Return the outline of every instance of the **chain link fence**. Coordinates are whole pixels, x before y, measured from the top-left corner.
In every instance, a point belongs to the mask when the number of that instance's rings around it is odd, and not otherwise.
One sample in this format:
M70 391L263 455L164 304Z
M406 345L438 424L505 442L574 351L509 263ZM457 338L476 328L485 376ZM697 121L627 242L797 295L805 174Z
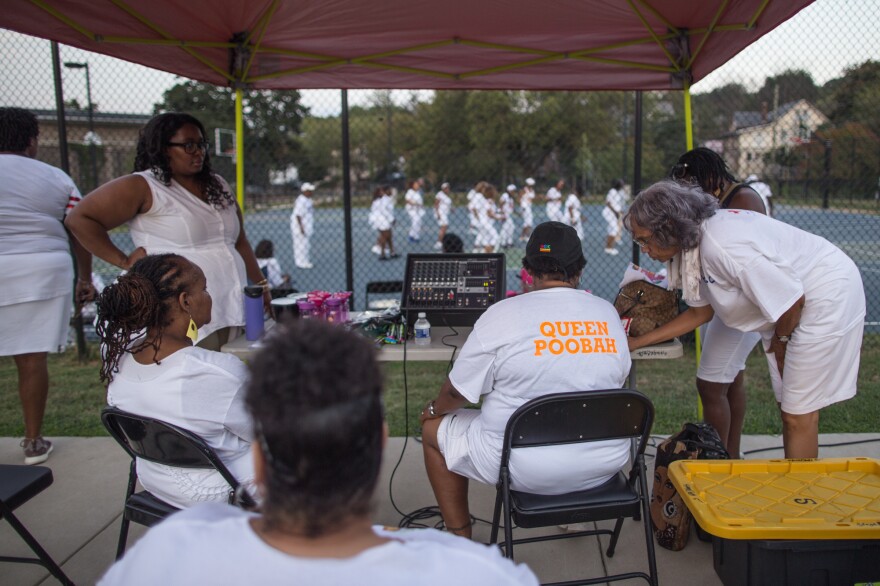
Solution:
M492 184L499 195L514 185L513 234L509 242L496 242L508 259L507 289L521 291L519 269L524 247L520 195L528 177L535 180L534 224L548 219L544 194L561 179L563 200L573 192L580 204L587 269L582 284L603 298L613 299L633 248L627 233L609 254L603 209L607 192L618 177L633 185L636 99L634 92L428 91L360 91L348 92L353 288L356 309L365 308L367 282L402 280L406 253L436 251L440 229L433 210L437 191L449 182L452 204L447 231L460 237L466 250L486 250L472 230L466 195L480 180ZM861 268L868 299L867 333L880 330L880 242L880 61L875 60L880 13L872 3L844 0L817 3L778 28L692 88L694 143L719 151L740 181L755 176L770 188L775 218L826 237L847 252ZM252 246L271 240L276 258L296 290L347 290L343 188L343 96L339 90L245 92L245 227ZM84 192L131 171L138 131L154 113L171 110L191 112L207 126L212 167L235 185L234 94L227 88L217 88L61 45L60 66L70 174ZM4 52L2 105L24 107L36 112L41 123L40 159L62 167L50 42L0 30L0 45ZM686 147L683 93L644 92L641 186L662 178ZM314 184L315 223L307 269L296 266L292 238L292 210L304 181ZM394 202L393 248L401 256L383 259L376 252L378 233L369 220L373 193L386 187ZM405 208L405 193L416 179L424 207L412 216ZM105 283L115 278L116 269L98 260L94 270ZM132 247L124 226L112 235L124 251ZM804 65L796 56L818 54ZM868 335L866 345L876 344L879 337ZM646 268L661 268L645 257ZM504 229L500 211L495 229Z

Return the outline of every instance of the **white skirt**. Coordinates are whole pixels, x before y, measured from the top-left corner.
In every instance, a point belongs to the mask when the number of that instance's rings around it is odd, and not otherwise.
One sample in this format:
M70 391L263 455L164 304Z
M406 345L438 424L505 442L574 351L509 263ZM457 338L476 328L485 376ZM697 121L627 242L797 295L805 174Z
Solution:
M63 295L54 298L17 303L0 307L0 356L12 356L31 353L48 352L60 352L64 350L68 338L69 326L72 310L72 298L68 295Z

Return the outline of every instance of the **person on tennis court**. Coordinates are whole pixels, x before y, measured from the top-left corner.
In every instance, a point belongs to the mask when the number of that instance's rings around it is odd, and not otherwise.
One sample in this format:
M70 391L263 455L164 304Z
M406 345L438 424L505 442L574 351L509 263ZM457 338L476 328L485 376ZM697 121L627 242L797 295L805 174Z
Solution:
M671 286L681 288L689 309L668 323L647 334L628 340L631 351L686 333L717 316L727 326L741 332L759 332L766 353L773 389L781 411L785 458L818 458L819 413L822 408L853 397L857 391L857 379L866 310L865 293L858 268L844 252L823 238L750 210L720 208L717 199L698 187L666 179L641 192L624 218L624 225L632 234L633 240L652 259L666 263Z

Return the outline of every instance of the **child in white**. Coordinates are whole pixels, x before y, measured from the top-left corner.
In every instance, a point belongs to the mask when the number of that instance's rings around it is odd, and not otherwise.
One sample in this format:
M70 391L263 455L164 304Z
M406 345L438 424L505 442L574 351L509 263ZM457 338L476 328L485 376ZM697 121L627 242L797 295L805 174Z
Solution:
M565 223L575 228L579 239L583 242L584 232L582 221L582 206L580 200L574 192L571 192L568 196L565 202Z
M310 261L310 241L314 228L314 216L312 196L314 185L305 182L302 186L302 193L296 198L293 211L290 220L290 226L292 235L295 264L298 268L309 269L313 267Z
M502 223L499 236L500 246L505 248L513 246L515 226L513 216L515 205L514 197L517 189L515 185L509 184L505 192L500 195L499 206L499 219Z

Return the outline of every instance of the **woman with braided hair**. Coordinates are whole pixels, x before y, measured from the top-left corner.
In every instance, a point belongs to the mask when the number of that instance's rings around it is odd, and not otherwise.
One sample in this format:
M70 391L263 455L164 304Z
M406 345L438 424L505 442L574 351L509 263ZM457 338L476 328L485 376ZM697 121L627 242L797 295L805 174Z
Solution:
M97 300L97 332L103 343L102 381L108 384L107 397L108 404L129 412L158 419L188 429L203 438L215 451L233 475L248 487L253 482L253 467L249 452L254 435L243 403L248 370L239 359L231 355L207 350L193 345L199 330L211 321L212 302L205 276L200 268L177 254L144 256L113 284L104 289ZM177 507L187 507L203 501L226 501L229 488L218 472L211 470L175 468L138 460L137 471L141 484L154 495Z
M82 206L69 215L66 224L87 249L100 258L122 269L128 269L145 254L181 253L205 271L215 306L213 321L200 331L198 345L215 350L235 337L244 323L242 291L247 281L264 286L264 305L269 311L271 298L266 280L245 234L241 213L227 183L211 170L209 150L203 125L191 115L171 112L158 115L151 119L140 133L133 173L102 185L83 199ZM129 254L121 250L110 240L109 231L127 222L135 248Z

